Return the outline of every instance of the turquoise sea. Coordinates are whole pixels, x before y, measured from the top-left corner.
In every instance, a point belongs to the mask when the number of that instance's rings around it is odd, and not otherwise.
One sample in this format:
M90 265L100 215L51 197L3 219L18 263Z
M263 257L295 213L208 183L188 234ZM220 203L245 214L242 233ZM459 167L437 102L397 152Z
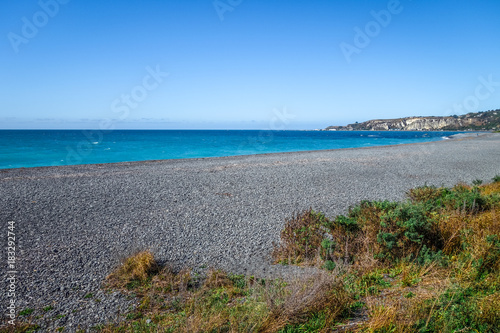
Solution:
M111 131L91 130L0 130L0 169L28 167L100 163L168 159L179 159L301 151L334 149L401 144L442 140L458 132L350 131L280 131L238 130L115 130Z

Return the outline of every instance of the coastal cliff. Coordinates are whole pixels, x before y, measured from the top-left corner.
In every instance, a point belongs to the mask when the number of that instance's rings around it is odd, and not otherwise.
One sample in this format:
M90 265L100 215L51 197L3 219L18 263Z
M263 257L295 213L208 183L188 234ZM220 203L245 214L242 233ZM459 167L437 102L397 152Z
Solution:
M376 131L391 130L418 131L447 130L496 130L500 129L500 109L474 113L469 113L465 115L440 117L431 116L425 117L409 117L394 119L371 120L364 122L351 124L344 126L329 126L324 130L372 130Z

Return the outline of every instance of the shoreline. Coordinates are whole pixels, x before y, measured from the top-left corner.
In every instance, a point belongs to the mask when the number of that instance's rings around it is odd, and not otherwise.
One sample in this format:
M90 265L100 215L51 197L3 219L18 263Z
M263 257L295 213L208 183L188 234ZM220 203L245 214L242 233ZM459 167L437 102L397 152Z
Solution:
M285 222L295 212L310 208L324 212L329 217L345 213L348 207L362 200L402 200L407 189L424 185L449 186L478 179L488 181L500 171L500 133L475 137L399 145L207 158L131 162L9 169L0 171L0 221L15 221L19 262L18 309L30 308L39 309L49 305L66 316L50 325L74 327L78 324L85 327L116 319L116 313L125 311L135 302L117 293L107 294L100 289L101 282L123 258L139 250L151 249L159 261L179 268L185 266L200 270L207 267L220 268L233 273L266 277L289 273L298 274L301 270L296 268L270 265L269 254ZM85 299L90 293L102 301L98 303ZM6 255L5 237L2 241L2 255ZM1 294L0 303L7 304L6 294Z
M221 156L201 157L185 158L159 159L115 162L99 163L75 164L62 165L48 166L19 167L15 168L0 168L0 173L12 170L25 169L23 170L43 168L55 168L81 166L96 166L120 164L145 163L150 163L172 161L193 161L210 159L231 158L236 157L259 156L265 156L279 154L291 154L315 152L327 152L343 150L362 149L367 149L385 147L393 147L409 145L425 144L445 141L446 140L456 140L469 139L494 133L486 131L475 131L469 133L465 132L441 138L441 140L395 144L389 145L381 145L362 147L334 148L332 149L304 150L284 152L274 152L250 154ZM375 132L377 131L358 131L356 132ZM408 132L420 132L418 131L405 131ZM447 132L445 131L434 131L437 132ZM447 131L454 133L457 131ZM313 132L317 130L309 130Z

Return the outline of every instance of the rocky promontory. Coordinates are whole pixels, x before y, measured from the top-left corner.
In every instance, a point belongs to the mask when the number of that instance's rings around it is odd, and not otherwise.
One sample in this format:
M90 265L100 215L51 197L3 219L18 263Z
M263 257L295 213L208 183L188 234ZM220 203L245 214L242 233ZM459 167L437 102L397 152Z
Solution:
M372 130L376 131L391 130L419 131L446 130L496 130L500 129L500 109L482 112L470 113L464 115L456 116L458 115L438 117L434 116L413 117L409 117L393 119L383 119L371 120L360 123L356 123L343 126L329 126L324 130Z

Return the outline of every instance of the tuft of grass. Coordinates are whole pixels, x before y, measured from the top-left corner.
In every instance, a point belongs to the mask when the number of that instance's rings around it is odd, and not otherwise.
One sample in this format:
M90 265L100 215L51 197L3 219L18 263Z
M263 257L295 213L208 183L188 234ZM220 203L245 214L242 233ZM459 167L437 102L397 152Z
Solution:
M270 313L260 328L260 332L275 332L288 327L285 331L290 329L295 326L308 326L312 321L317 323L319 313L321 317L321 328L332 326L334 322L346 309L351 304L347 293L343 287L341 281L328 274L320 274L308 279L295 281L290 287L290 292L281 304L272 303L270 307Z
M34 309L30 308L26 308L19 312L19 315L22 316L27 316L33 313L34 311Z
M328 243L328 239L324 239L324 235L328 233L331 223L323 214L315 212L311 209L296 214L286 221L285 226L281 233L281 243L274 248L273 255L276 263L289 264L315 265L320 257L327 258L335 244Z
M471 183L475 186L479 186L483 184L483 181L481 179L477 179L475 180Z
M47 306L43 308L43 311L46 312L50 311L54 309L53 306Z
M131 289L136 285L145 283L150 277L153 274L158 271L158 266L151 251L142 251L126 259L119 267L119 268L112 273L107 277L108 285L113 288L122 289L126 288Z
M14 325L9 324L0 328L1 333L2 332L9 333L30 333L37 332L42 328L38 325L29 323L24 323L17 320Z

